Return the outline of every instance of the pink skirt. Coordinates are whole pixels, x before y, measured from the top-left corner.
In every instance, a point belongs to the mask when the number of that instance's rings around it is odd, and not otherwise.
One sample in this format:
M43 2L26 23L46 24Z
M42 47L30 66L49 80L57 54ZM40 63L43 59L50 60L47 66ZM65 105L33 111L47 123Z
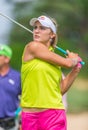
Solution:
M65 110L55 109L49 109L47 110L46 110L42 112L37 112L33 113L27 112L22 112L22 130L67 130L67 126L66 115Z

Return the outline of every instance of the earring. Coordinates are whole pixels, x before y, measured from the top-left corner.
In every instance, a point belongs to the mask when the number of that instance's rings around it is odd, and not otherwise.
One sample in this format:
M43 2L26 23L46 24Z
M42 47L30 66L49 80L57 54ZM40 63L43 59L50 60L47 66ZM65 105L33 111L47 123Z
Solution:
M50 43L54 42L53 41L52 37L51 39L50 37Z

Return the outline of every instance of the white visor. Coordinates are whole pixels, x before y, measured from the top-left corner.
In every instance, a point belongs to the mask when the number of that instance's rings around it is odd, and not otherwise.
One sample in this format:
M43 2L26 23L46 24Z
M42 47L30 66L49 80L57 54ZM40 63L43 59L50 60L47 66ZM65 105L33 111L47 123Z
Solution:
M32 18L30 21L30 25L33 26L34 26L35 22L38 21L44 26L50 28L51 28L51 29L56 35L56 28L54 24L48 17L44 16L41 16L37 18Z

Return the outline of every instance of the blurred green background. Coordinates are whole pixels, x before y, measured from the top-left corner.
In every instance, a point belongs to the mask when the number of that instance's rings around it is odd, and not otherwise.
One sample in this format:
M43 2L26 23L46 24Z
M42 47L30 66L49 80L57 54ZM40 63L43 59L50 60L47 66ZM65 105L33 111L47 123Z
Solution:
M88 79L88 0L53 0L55 1L47 0L22 0L22 2L19 2L19 0L6 0L10 5L14 6L13 10L12 11L13 19L17 21L22 24L28 28L32 30L32 28L29 24L29 20L33 17L37 17L44 14L47 15L48 15L56 19L59 26L58 27L58 46L66 50L68 49L69 50L78 53L85 63L77 79L68 93L67 99L68 101L68 111L70 112L83 111L87 111L88 109L88 87L87 89ZM11 66L16 69L20 71L21 65L21 61L23 50L25 45L32 40L32 34L28 32L20 27L13 23L9 35L9 42L8 42L11 47L13 51L13 57L11 62ZM63 69L63 71L66 75L69 71ZM62 55L61 53L56 50L56 53Z

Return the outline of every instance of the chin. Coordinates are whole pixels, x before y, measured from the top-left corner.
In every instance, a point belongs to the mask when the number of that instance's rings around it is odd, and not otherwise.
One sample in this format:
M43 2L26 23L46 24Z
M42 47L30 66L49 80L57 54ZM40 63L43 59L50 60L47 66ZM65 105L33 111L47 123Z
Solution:
M42 42L38 39L34 39L34 41L38 42Z

